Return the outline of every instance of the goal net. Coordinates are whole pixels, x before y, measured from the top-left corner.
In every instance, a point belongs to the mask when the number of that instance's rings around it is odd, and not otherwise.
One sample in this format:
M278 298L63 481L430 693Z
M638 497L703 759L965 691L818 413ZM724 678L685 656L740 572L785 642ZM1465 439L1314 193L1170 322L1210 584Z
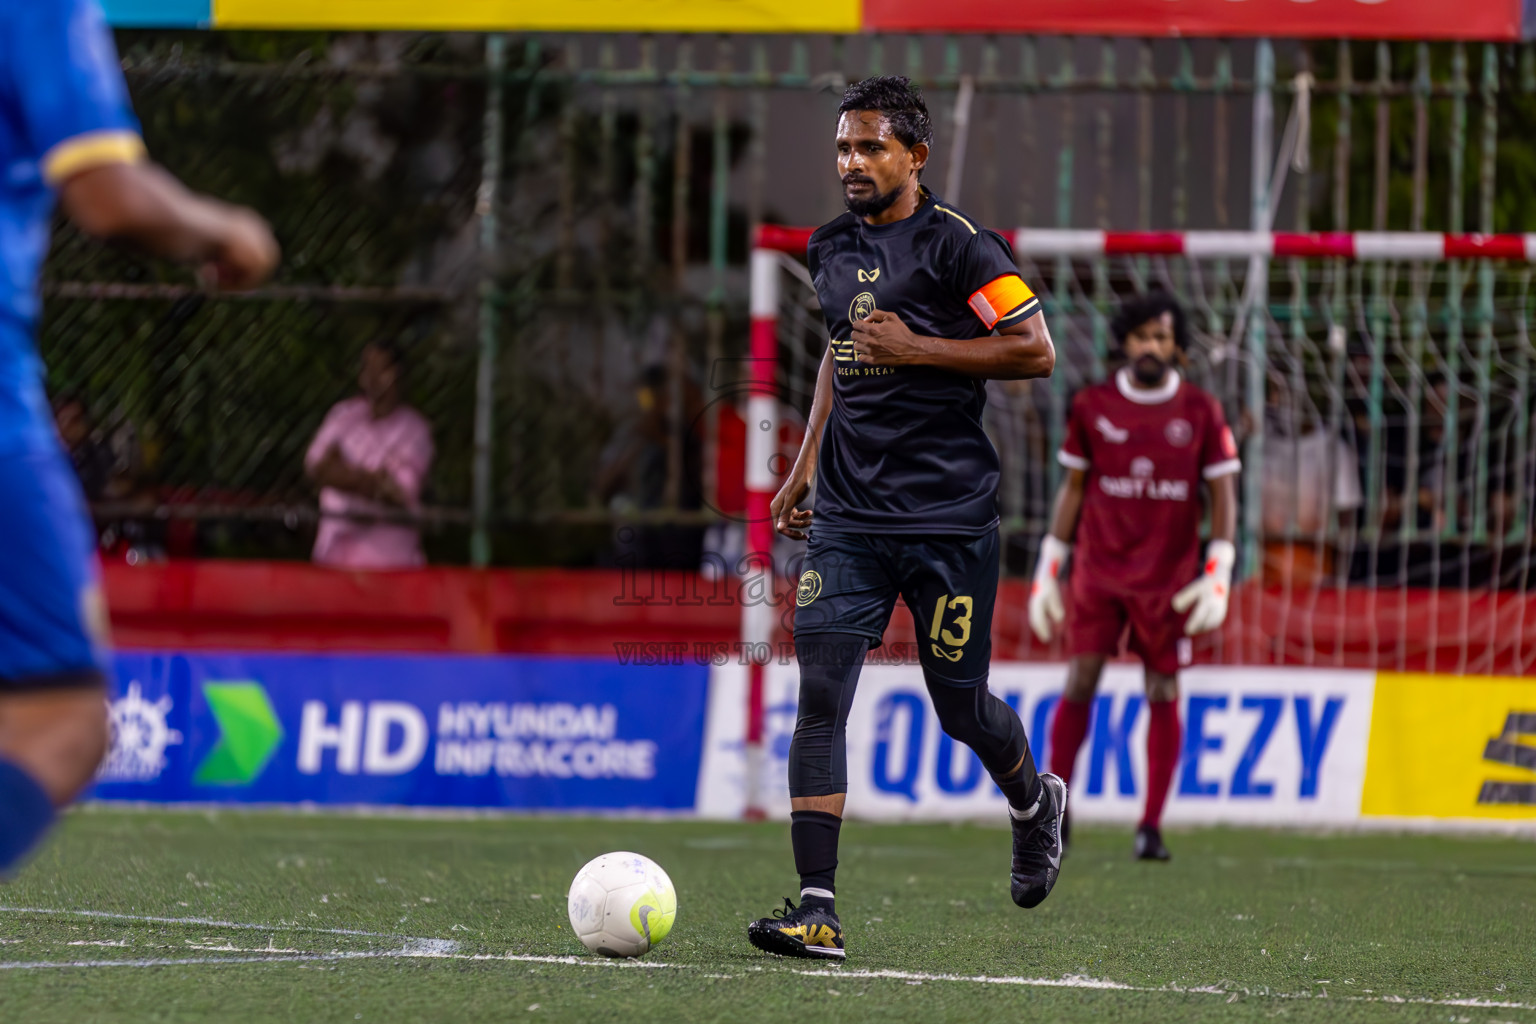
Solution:
M1404 671L1523 674L1536 662L1536 608L1529 599L1533 483L1529 237L1413 235L1125 234L1086 231L1019 231L1012 236L1022 275L1041 297L1057 351L1057 370L1049 380L990 383L986 426L1003 462L1000 494L1005 565L994 636L998 658L1053 658L1062 652L1039 647L1026 626L1027 583L1061 472L1055 458L1072 394L1117 367L1110 320L1121 297L1150 288L1168 289L1185 304L1192 330L1185 375L1219 397L1242 447L1239 586L1226 628L1196 642L1195 661L1365 667ZM779 406L805 415L826 334L803 261L806 231L767 228L758 243L777 252L776 295L754 297L754 309L774 311Z

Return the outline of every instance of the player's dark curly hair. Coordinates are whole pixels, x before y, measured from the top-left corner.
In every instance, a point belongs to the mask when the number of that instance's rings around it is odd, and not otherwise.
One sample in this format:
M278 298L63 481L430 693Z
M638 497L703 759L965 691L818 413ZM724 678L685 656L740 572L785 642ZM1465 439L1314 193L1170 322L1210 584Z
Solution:
M1111 322L1111 332L1118 345L1122 347L1128 335L1138 327L1167 313L1172 314L1173 332L1176 345L1182 351L1187 351L1189 344L1189 331L1186 314L1177 300L1169 293L1160 288L1125 299Z
M904 76L876 76L852 83L846 88L838 110L839 115L852 110L866 110L877 111L884 115L893 135L909 149L920 142L932 146L933 134L931 118L920 89Z

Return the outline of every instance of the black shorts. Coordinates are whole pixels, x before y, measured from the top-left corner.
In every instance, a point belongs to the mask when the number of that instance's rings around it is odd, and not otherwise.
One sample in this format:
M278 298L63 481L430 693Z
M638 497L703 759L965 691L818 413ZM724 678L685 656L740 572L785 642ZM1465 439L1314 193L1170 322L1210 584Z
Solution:
M914 617L920 661L928 674L952 685L972 685L986 681L991 652L991 628L999 575L999 537L996 528L980 536L884 535L812 530L798 589L794 631L797 637L831 632L861 635L879 647L899 594Z

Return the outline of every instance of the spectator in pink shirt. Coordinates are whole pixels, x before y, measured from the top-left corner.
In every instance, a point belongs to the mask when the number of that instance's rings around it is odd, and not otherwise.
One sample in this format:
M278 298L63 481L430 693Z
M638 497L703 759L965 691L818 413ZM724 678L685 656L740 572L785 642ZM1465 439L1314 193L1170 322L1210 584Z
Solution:
M338 402L327 414L305 456L305 472L320 488L321 519L312 559L318 564L346 569L394 569L415 567L424 564L418 528L387 519L420 510L419 497L434 453L428 421L401 400L399 353L390 343L375 340L364 349L359 382L362 395Z

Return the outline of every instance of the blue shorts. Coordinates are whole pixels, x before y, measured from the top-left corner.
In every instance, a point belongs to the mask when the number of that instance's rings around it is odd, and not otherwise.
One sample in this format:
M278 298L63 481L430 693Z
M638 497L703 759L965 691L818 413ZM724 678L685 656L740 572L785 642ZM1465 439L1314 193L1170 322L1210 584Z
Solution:
M796 637L833 632L867 637L872 648L880 644L899 596L907 605L914 619L919 659L927 676L951 685L970 686L986 681L991 656L991 628L1000 568L998 531L994 529L978 537L827 532L812 528L798 588L794 627Z
M74 469L56 446L46 450L24 450L0 454L0 602L0 693L64 686L100 685L107 666L107 618L96 552L96 537Z

